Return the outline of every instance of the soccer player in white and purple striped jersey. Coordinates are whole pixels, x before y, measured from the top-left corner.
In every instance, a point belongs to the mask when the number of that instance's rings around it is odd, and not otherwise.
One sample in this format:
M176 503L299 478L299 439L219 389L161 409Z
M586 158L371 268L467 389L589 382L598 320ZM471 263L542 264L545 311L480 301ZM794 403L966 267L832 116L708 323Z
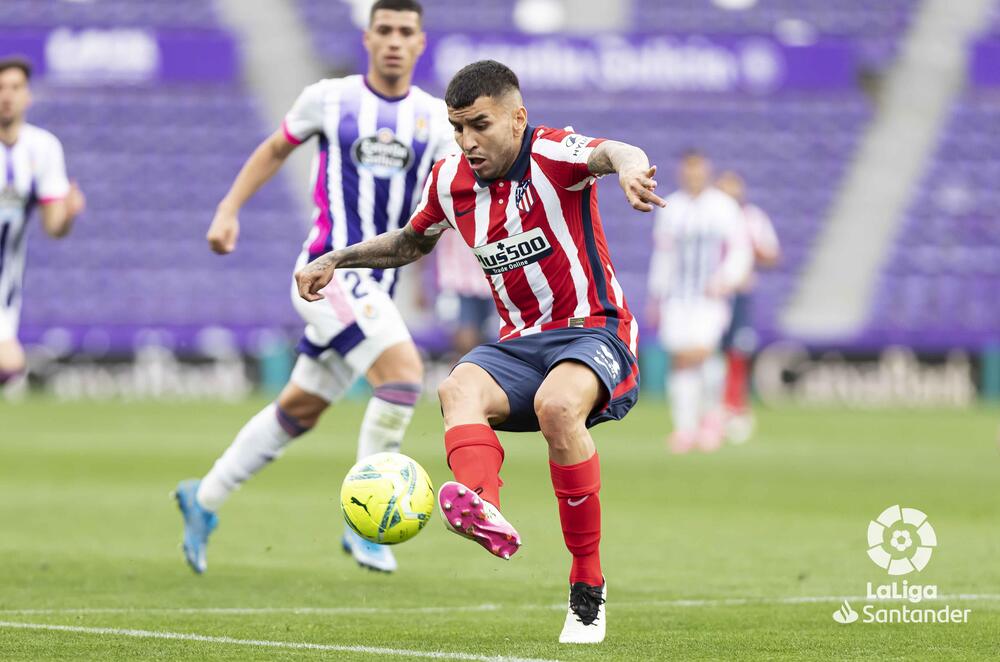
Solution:
M378 0L372 7L364 41L369 57L367 74L323 80L305 88L278 129L251 155L218 209L207 237L213 251L224 254L234 250L239 229L238 210L276 172L291 152L314 137L318 145L313 181L314 225L302 248L296 270L332 250L345 248L405 225L420 199L423 185L434 161L457 150L444 102L411 85L413 67L425 47L421 5L413 0ZM182 481L175 494L185 519L184 553L189 564L197 573L205 572L207 538L217 524L216 512L234 490L283 452L291 441L314 427L325 408L338 400L358 377L365 376L373 390L359 433L358 459L378 452L398 450L421 390L423 371L419 355L391 297L398 277L394 269L341 270L318 302L306 302L293 294L293 304L306 323L292 377L278 398L245 424L227 450L201 480ZM390 573L397 567L389 548L370 543L348 528L342 546L363 566Z
M26 115L31 103L30 81L32 69L28 61L18 58L0 58L0 387L21 375L26 367L25 354L17 336L22 292L22 280L26 254L27 224L32 210L38 205L44 231L52 238L62 238L70 232L75 218L85 207L84 195L67 177L62 145L52 133L26 122Z

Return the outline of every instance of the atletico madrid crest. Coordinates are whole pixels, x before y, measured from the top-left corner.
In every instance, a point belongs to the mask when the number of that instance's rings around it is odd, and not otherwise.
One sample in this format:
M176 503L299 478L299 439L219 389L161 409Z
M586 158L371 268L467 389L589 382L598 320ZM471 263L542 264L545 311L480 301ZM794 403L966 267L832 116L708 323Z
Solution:
M534 203L534 196L530 189L531 179L525 179L519 183L515 191L515 201L516 205L521 212L527 213Z

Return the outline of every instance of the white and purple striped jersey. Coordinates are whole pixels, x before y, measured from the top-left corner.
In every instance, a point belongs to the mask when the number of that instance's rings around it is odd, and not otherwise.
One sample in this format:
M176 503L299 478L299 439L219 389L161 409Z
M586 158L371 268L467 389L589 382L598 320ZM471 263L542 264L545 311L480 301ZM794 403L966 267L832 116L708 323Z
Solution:
M289 141L297 145L315 134L318 138L318 157L314 162L314 225L303 247L303 252L310 261L327 252L352 245L405 225L420 199L424 182L433 164L445 155L458 151L444 101L414 86L403 97L387 98L371 89L362 75L328 79L306 87L284 119L283 131ZM367 272L389 293L395 288L395 270L359 270Z
M57 200L66 196L71 186L67 178L62 145L52 133L30 124L24 124L15 143L11 146L0 142L0 312L14 317L19 308L26 249L27 221L34 206Z
M714 298L712 292L720 290L731 291L739 286L749 277L753 262L753 252L743 213L737 202L722 191L709 187L694 197L683 191L677 191L666 198L666 207L657 211L653 236L654 246L649 276L649 294L656 299L695 299Z

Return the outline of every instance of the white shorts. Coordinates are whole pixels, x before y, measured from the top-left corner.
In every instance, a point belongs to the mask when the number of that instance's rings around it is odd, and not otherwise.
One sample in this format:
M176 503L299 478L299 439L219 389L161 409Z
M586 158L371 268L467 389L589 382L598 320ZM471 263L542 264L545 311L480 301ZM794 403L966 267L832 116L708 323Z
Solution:
M330 402L336 402L359 376L363 376L385 350L402 342L411 341L411 337L395 304L379 283L371 278L369 270L345 270L336 270L334 279L321 293L325 298L314 302L307 302L299 296L294 280L291 289L293 306L306 323L304 335L298 346L300 354L292 374L291 383ZM306 263L302 257L296 269Z
M703 298L705 299L668 299L662 303L659 337L662 344L670 353L700 349L716 349L731 320L731 306L727 300Z
M20 315L19 302L16 301L14 306L10 307L0 306L0 342L17 341L17 335Z

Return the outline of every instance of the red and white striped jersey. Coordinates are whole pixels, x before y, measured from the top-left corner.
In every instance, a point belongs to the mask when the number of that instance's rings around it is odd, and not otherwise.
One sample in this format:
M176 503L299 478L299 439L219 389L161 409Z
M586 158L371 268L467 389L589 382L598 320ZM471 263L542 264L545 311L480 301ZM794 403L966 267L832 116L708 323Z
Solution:
M490 286L503 324L500 341L538 332L567 327L605 327L615 333L636 355L638 330L612 266L599 214L594 178L586 166L592 150L602 142L557 128L527 127L518 158L506 176L491 181L480 180L462 153L451 155L435 164L421 200L409 224L418 234L435 235L450 227L456 229L476 256Z

